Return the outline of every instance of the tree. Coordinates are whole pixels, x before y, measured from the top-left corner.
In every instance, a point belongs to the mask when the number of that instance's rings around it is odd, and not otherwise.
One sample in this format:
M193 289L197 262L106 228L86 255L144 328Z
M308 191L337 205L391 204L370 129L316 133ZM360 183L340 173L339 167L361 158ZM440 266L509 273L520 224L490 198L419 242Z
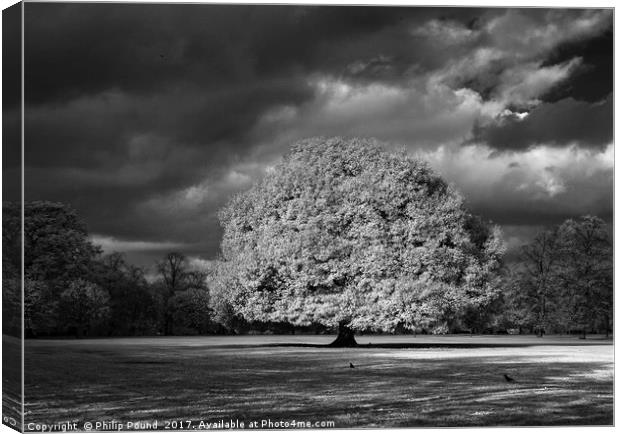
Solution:
M577 220L566 220L563 224L543 231L537 235L533 242L523 248L520 262L516 266L508 296L511 302L508 310L512 310L521 323L532 324L540 336L545 329L568 330L573 327L580 327L585 338L586 330L602 324L607 331L610 329L613 312L613 260L612 247L604 221L597 217L585 216Z
M26 276L36 280L47 281L55 290L61 290L66 282L88 276L92 268L93 260L101 253L101 249L91 242L85 225L78 217L76 211L67 205L58 203L36 201L24 204L24 264Z
M221 247L220 286L215 292L247 320L282 322L303 326L317 323L338 328L339 334L333 345L355 345L354 331L366 329L391 331L400 324L412 329L422 323L441 328L455 320L464 306L485 303L493 289L490 281L500 265L503 248L498 229L485 224L476 225L465 208L461 196L425 164L403 153L390 153L371 140L333 138L308 140L297 143L279 166L248 191L234 197L219 215L224 231Z
M194 333L203 334L209 331L210 325L210 312L209 293L206 288L201 288L191 287L185 290L177 292L169 301L169 307L173 321L173 330L175 334L179 334Z
M550 325L550 314L554 309L560 296L557 281L557 268L560 253L557 229L541 231L531 243L522 248L521 257L521 274L518 278L520 285L521 292L518 296L527 298L524 303L532 307L535 318L535 326L538 336L542 337L544 332Z
M50 288L44 281L27 278L24 281L24 331L26 337L34 337L40 334L51 334L57 331L58 327L57 317L58 311L58 299L50 294Z
M77 279L90 279L93 267L101 250L90 241L85 224L79 219L75 210L65 204L39 201L25 203L23 207L24 217L24 307L26 335L30 336L36 333L53 333L58 330L61 318L56 308L60 295L66 288L69 283ZM3 281L4 295L9 299L18 300L19 314L19 323L21 323L21 279L20 272L22 264L21 237L22 233L21 224L21 203L3 202Z
M170 252L162 260L157 263L157 269L162 279L164 291L163 295L164 299L164 333L167 335L172 334L172 326L173 322L172 315L169 308L169 302L176 292L185 289L185 280L187 276L187 260L185 256L178 252Z
M186 258L183 254L176 252L170 252L162 260L157 263L157 268L167 289L170 294L174 294L175 291L184 289L185 280L187 275L187 262Z
M611 320L613 316L613 254L612 245L603 220L597 217L589 216L584 216L577 220L567 220L559 228L559 242L561 254L561 269L560 278L565 289L567 305L572 322L581 327L585 339L587 329L592 328L597 318L603 318L607 336L611 325Z
M170 252L162 260L157 263L157 268L161 277L162 295L162 306L164 310L164 328L165 334L172 334L176 318L177 328L183 323L185 328L194 328L202 330L206 330L205 320L208 324L209 312L208 306L209 292L206 282L207 273L203 271L190 269L187 259L183 254L176 252ZM181 318L181 311L186 311L192 310L192 318L197 311L202 309L204 318L195 318L188 320L193 325L189 326L186 320L179 322ZM195 307L189 307L193 302L197 303Z
M2 333L21 338L22 332L22 308L21 285L22 278L21 273L21 256L22 258L21 245L22 234L21 225L21 208L19 203L3 202L2 226Z
M66 330L74 332L78 338L88 334L90 330L104 324L109 317L109 295L97 285L82 279L78 279L69 283L68 287L61 293L59 303L59 311Z
M110 296L110 314L109 329L111 333L119 335L141 335L149 333L156 329L156 315L154 301L142 269L126 262L125 256L120 253L111 253L96 261L93 273L93 282L97 283L103 290L108 292Z
M21 213L21 204L13 202L3 202L2 225L2 265L3 279L13 278L21 280L20 272L22 264L21 262L22 254L21 246L22 242Z
M3 334L5 334L20 338L22 334L22 311L21 288L21 279L11 276L10 271L8 274L5 267L3 267L2 286L2 326Z
M172 328L175 334L186 333L193 333L204 334L209 330L211 313L209 290L206 283L207 273L202 271L193 270L183 272L182 283L180 286L185 289L177 291L170 299L167 307L170 313L172 320Z

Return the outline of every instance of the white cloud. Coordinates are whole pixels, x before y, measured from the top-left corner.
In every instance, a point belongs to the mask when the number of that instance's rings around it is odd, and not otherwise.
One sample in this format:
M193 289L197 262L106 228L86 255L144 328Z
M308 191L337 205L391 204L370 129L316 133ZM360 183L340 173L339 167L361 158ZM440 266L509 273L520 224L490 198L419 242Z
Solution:
M194 185L182 190L181 195L184 200L189 204L195 204L200 203L207 199L209 195L209 190L208 185Z
M483 144L454 148L442 146L435 150L417 152L417 156L428 161L443 176L458 187L471 202L480 203L498 201L510 207L520 207L532 201L547 201L554 200L565 201L561 205L566 209L587 210L609 192L602 188L594 194L581 194L588 190L591 180L601 174L607 174L610 181L613 168L613 144L609 144L603 151L579 148L575 145L565 148L539 146L523 152L509 152L498 154Z
M427 38L431 38L434 42L438 41L442 43L451 45L454 44L463 44L474 38L479 33L466 27L462 24L458 22L449 20L439 20L433 19L421 26L413 28L410 32L412 36L419 36Z
M297 115L297 108L288 104L283 106L278 106L274 108L271 108L265 112L262 116L263 122L276 122L289 120L293 118Z
M489 21L485 26L485 30L491 37L491 43L516 57L529 57L536 56L548 51L562 43L579 40L588 37L595 36L608 27L612 17L608 10L578 10L579 16L575 16L576 11L558 9L548 11L544 18L544 22L540 23L539 16L528 15L527 10L508 9L505 13Z
M194 256L188 256L187 259L189 268L193 270L206 272L210 272L213 268L216 261L214 260L209 260Z
M340 135L374 137L385 141L421 147L428 147L446 143L457 143L469 138L475 121L486 108L478 94L468 89L452 89L442 83L430 83L416 80L403 85L378 83L362 84L330 76L314 76L309 83L315 88L315 99L299 108L295 116L285 118L263 117L255 127L253 133L262 139L262 152L271 149L283 153L290 144L299 139L312 136L333 136Z
M175 242L157 242L133 240L124 240L109 236L97 234L93 234L91 237L92 242L97 245L101 246L105 253L119 252L154 251L162 251L174 249L179 249L187 247L187 244Z
M534 105L538 104L538 97L542 95L569 77L581 63L581 58L575 58L561 64L543 67L541 61L522 64L518 65L506 70L501 74L500 83L495 92L495 98L499 100L504 106L511 104L520 104Z
M252 183L252 179L251 176L245 173L232 169L227 174L225 178L224 182L234 186L244 187Z

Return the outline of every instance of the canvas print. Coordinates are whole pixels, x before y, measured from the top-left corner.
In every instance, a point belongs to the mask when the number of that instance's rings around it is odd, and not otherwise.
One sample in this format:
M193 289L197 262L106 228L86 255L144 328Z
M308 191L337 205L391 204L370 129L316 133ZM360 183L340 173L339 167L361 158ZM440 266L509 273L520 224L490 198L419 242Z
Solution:
M613 269L613 9L469 7L24 2L3 10L3 424L19 431L79 431L301 429L538 426L612 426L614 422Z

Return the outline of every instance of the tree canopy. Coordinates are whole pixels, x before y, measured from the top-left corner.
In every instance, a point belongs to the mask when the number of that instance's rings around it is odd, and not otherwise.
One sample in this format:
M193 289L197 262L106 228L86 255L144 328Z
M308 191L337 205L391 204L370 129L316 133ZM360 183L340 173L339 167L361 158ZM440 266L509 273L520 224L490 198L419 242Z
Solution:
M494 295L493 277L500 265L503 247L499 231L467 212L462 197L425 163L402 152L390 152L372 140L332 138L306 140L297 143L279 165L248 191L235 196L219 214L224 231L215 292L248 320L283 321L302 326L317 323L354 329L392 330L399 324L409 328L421 326L441 326L455 318L465 307L489 303Z
M38 280L45 280L61 286L67 281L81 278L89 273L95 258L101 253L101 249L93 244L89 238L86 227L73 208L65 204L40 201L24 203L24 266L26 276Z

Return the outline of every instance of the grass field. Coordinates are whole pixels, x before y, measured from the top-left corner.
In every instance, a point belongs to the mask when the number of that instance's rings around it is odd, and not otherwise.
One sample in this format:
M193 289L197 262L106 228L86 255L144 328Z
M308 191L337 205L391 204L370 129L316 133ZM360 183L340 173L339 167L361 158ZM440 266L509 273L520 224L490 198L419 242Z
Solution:
M216 422L221 420L258 421L333 421L336 428L351 427L565 425L609 425L613 423L613 348L611 341L556 337L543 338L515 336L480 337L458 336L365 336L357 338L359 343L368 345L353 349L338 349L313 346L329 343L334 336L244 336L237 337L145 338L74 340L31 340L26 342L25 357L26 428L29 422L43 423L99 421L151 421L184 420ZM503 377L504 372L517 381L509 384Z

